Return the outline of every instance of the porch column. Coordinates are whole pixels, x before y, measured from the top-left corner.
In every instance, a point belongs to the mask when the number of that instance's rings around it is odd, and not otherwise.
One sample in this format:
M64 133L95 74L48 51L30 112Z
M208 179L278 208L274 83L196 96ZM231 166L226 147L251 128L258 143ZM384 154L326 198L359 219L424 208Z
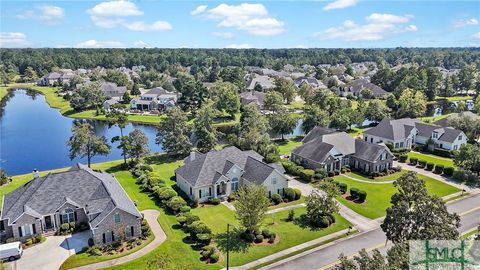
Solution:
M216 198L217 198L217 185L213 185L213 197Z
M232 182L228 182L227 184L226 182L226 190L225 194L228 195L231 193L231 186Z

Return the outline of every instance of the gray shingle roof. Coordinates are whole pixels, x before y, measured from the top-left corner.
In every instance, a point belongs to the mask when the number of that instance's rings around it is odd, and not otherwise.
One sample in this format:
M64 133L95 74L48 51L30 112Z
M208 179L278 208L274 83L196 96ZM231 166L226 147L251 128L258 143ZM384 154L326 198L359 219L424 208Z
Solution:
M468 117L473 119L477 119L480 118L480 116L474 113L469 111L464 111L466 112L458 113L454 113L449 115L449 116L442 119L438 120L432 123L441 126L446 127L450 126L447 121L453 117Z
M253 168L260 168L260 163L269 168L269 170L273 170L274 168L262 162L263 157L254 151L243 151L233 146L229 146L220 151L214 150L204 154L195 152L185 159L185 164L176 170L176 174L181 176L193 186L198 187L210 185L214 183L234 165L238 166L240 169L244 170L244 176L247 175L251 179L262 179L264 170L268 169L264 167L250 171Z
M51 214L56 212L58 208L67 203L84 208L87 213L92 213L109 211L112 205L140 218L141 215L118 182L113 176L107 173L94 171L87 167L81 164L76 164L67 171L56 173L51 173L43 177L36 178L8 194L5 197L1 219L9 219L9 223L11 223L24 213L32 214L36 213L41 216ZM94 224L93 220L90 220L91 224Z
M315 139L317 140L312 140L296 148L292 151L292 154L299 156L318 163L323 163L326 159L330 150L335 147L334 146L330 144L322 142L320 139Z
M250 103L254 103L258 106L263 108L265 96L266 94L263 92L255 91L249 91L240 94L241 102L244 105L246 105Z
M364 134L376 136L380 137L394 141L403 140L407 137L415 126L415 124L421 122L420 120L416 119L406 118L394 120L386 118L381 121L377 126L369 129L364 132Z
M328 134L334 133L337 131L332 129L317 126L308 133L302 140L303 143L306 143L317 138L317 137L322 136Z
M247 159L242 177L248 181L256 184L261 185L266 179L275 169L274 167L268 165L261 161L256 159L249 156Z

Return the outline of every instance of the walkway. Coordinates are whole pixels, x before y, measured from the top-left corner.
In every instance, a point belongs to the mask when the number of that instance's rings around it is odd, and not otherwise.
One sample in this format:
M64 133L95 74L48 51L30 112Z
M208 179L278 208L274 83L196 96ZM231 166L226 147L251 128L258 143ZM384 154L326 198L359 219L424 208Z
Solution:
M75 268L72 270L92 270L97 269L104 268L128 262L141 257L152 251L162 244L166 239L166 235L157 220L160 213L156 210L145 210L141 212L143 213L150 227L152 232L155 236L154 240L143 248L135 252L125 256L110 260Z

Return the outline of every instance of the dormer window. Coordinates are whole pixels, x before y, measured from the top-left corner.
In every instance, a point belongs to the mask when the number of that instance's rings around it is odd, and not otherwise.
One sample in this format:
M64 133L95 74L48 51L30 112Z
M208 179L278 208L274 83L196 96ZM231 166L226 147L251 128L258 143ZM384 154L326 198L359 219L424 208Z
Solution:
M437 139L438 137L438 133L437 132L433 132L432 137L432 138Z

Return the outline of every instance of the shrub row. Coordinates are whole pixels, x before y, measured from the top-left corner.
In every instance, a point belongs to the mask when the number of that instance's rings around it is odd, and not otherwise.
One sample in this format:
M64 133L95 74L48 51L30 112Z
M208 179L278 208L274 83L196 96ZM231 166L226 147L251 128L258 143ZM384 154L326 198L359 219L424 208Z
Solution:
M353 200L357 200L361 202L363 202L365 201L367 196L367 192L359 189L357 188L352 187L351 189L350 187L350 195Z

